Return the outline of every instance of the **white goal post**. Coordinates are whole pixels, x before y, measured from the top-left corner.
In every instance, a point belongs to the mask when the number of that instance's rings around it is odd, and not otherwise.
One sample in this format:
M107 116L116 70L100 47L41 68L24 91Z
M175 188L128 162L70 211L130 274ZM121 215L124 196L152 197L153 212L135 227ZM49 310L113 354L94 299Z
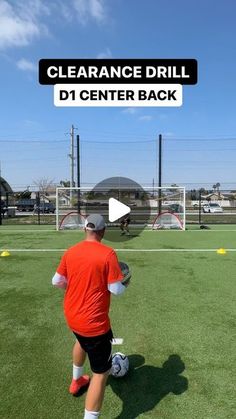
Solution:
M108 226L109 226L108 215L108 201L112 196L131 207L131 221L137 228L145 225L153 230L164 229L174 229L185 230L185 187L181 186L166 186L164 187L143 187L142 193L136 193L132 189L123 191L122 189L112 188L109 190L100 190L89 187L72 188L68 187L58 187L56 190L56 230L67 229L82 229L87 216L92 213L99 213L103 215ZM115 226L114 222L111 226Z

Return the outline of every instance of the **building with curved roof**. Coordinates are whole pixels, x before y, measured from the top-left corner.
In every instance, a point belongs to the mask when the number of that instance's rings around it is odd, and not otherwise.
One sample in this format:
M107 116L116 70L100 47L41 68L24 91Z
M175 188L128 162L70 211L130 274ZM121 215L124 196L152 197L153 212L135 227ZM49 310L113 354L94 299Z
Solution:
M6 180L2 177L0 177L0 180L1 194L4 195L8 193L11 193L12 195L13 191L12 189Z

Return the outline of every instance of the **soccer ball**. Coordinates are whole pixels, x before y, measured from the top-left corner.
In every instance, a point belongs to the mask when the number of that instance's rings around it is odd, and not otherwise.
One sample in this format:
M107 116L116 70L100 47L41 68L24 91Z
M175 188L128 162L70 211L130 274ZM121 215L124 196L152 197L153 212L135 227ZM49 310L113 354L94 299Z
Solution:
M123 262L119 262L120 267L122 272L124 276L124 280L123 278L122 282L124 285L130 281L131 277L131 272L128 265L127 264Z
M112 362L111 375L114 377L122 377L127 374L129 367L129 362L128 358L125 354L118 352L117 352L112 355Z

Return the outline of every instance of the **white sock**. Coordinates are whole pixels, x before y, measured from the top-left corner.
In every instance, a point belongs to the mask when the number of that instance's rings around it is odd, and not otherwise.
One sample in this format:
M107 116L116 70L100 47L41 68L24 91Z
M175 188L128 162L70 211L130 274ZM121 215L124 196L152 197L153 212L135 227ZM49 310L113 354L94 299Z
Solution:
M73 364L73 379L77 380L78 379L83 375L83 366L81 367L77 366Z
M89 411L85 409L84 419L97 419L99 417L100 413L101 412L97 412Z

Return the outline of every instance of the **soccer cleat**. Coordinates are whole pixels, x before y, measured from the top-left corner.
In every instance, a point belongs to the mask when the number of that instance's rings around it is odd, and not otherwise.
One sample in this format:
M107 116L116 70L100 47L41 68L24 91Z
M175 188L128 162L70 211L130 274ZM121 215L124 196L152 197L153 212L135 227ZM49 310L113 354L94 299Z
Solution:
M81 388L87 386L89 384L90 378L88 375L84 375L77 379L78 380L72 379L72 381L69 388L69 393L75 395L79 392Z

